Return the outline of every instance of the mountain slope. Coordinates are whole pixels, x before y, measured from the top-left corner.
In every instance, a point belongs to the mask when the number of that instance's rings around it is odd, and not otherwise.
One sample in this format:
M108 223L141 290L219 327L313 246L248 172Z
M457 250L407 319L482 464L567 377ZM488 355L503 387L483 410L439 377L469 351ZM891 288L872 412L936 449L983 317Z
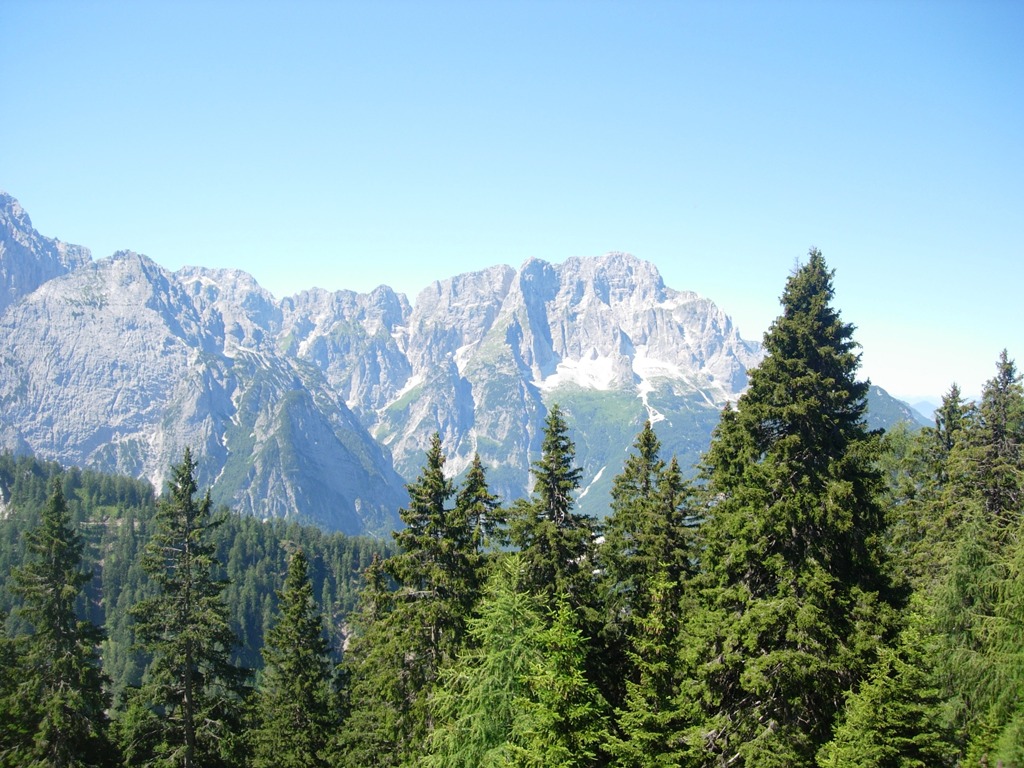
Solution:
M384 285L367 294L310 290L278 301L245 272L190 267L171 274L146 257L125 251L93 263L87 250L40 236L15 200L0 197L0 260L8 304L0 315L0 447L36 452L42 458L145 477L160 488L169 467L188 445L201 457L201 481L212 486L214 499L256 516L295 516L349 533L383 533L398 523L397 510L407 500L402 480L416 477L432 433L439 432L448 455L447 469L458 475L479 452L493 490L509 500L530 492L530 463L538 457L546 409L556 401L567 412L584 475L580 506L597 516L606 513L610 486L644 420L653 421L667 455L676 454L684 468L692 466L706 447L722 407L745 390L747 369L761 361L761 344L743 339L726 314L704 297L666 287L654 265L623 253L568 259L560 265L529 259L518 270L501 265L435 282L421 292L414 304ZM887 426L912 412L874 386L870 398L871 426Z
M6 367L0 382L4 443L70 464L92 466L147 478L159 489L169 467L189 445L201 456L201 480L212 485L215 499L257 516L297 516L348 533L383 532L395 525L397 509L404 500L401 483L388 458L343 403L324 387L318 370L267 352L266 335L272 324L252 297L260 294L249 276L219 275L220 283L198 270L177 277L136 253L122 252L51 280L9 309L0 320L0 351Z
M654 266L626 254L613 253L594 259L570 259L559 265L529 259L518 272L504 266L437 282L419 294L401 338L407 351L412 374L369 428L392 449L399 471L408 476L417 469L430 433L439 431L449 452L449 466L460 472L479 451L497 491L510 498L528 492L530 461L537 456L547 405L558 401L568 413L586 477L610 479L618 472L626 450L645 419L651 417L668 436L666 449L683 453L681 460L692 462L705 444L722 405L737 396L746 384L746 368L759 360L760 345L741 339L727 316L710 302L691 293L666 288ZM599 485L582 502L592 512L604 514L608 488Z

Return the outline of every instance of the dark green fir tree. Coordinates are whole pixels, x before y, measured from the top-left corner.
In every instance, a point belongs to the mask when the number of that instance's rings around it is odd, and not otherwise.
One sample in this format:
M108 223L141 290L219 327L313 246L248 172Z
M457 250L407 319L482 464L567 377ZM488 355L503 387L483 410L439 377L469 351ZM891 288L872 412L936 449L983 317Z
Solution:
M629 664L629 676L625 679L624 700L616 712L616 730L609 735L608 750L614 759L614 764L623 768L671 768L683 764L685 752L681 735L685 726L675 705L680 685L678 665L681 607L676 584L670 581L667 572L663 571L646 584L648 610L634 617L626 652Z
M880 465L886 481L881 502L888 513L890 530L888 538L895 579L916 589L932 590L949 566L949 557L958 540L958 529L963 516L962 504L950 502L951 491L949 458L973 419L974 405L965 403L958 386L953 384L935 414L935 426L915 432L906 424L898 424L883 435Z
M128 706L117 727L128 765L186 768L218 768L239 765L243 758L242 710L244 673L230 662L235 640L222 594L227 583L218 577L219 566L211 536L224 519L212 516L209 491L200 497L195 477L196 463L187 449L181 463L173 467L165 498L158 505L155 533L144 551L143 568L157 587L157 595L143 600L132 608L138 642L151 658L140 688L131 693Z
M936 460L943 463L952 451L964 429L969 425L973 411L973 407L967 404L958 385L953 382L948 393L943 396L941 405L935 412L935 426L927 432L932 436L935 448Z
M486 473L479 455L476 454L456 495L455 514L461 518L459 522L468 537L466 551L469 556L468 564L471 569L470 590L467 596L470 606L476 602L486 578L486 561L489 554L506 541L506 516L497 496L491 493L486 478Z
M698 531L702 572L696 585L700 599L685 623L681 658L687 679L679 700L683 715L694 720L687 734L693 765L771 768L811 766L821 745L828 741L845 692L863 681L877 655L879 642L892 634L894 596L890 588L881 546L886 521L877 500L881 476L875 465L877 442L864 425L868 384L855 380L859 361L852 329L832 306L832 274L819 251L812 249L807 262L790 277L781 300L783 312L765 335L765 361L750 373L750 386L735 408L725 410L703 464L708 516Z
M340 736L342 757L340 764L352 768L374 765L382 768L401 765L404 757L414 755L405 735L414 727L412 710L417 691L418 677L414 682L406 668L407 643L392 580L385 571L385 560L376 554L364 574L364 584L357 607L350 619L353 632L343 663L347 680L350 712Z
M278 618L269 631L262 651L264 666L256 693L254 726L249 735L252 742L252 767L257 768L315 768L332 764L328 751L331 734L338 726L331 676L332 667L321 611L314 598L305 554L300 548L291 557L283 589L279 593Z
M439 436L435 432L426 456L426 463L417 480L407 486L411 502L399 513L406 527L394 534L399 551L379 564L378 571L370 574L357 621L358 630L348 655L347 668L352 680L352 709L347 732L346 759L352 764L402 765L420 754L434 723L430 703L442 665L455 658L465 638L467 620L479 590L477 569L478 547L470 504L460 507L452 502L456 492L453 483L444 473L444 456ZM487 497L485 485L473 492L478 501ZM395 590L387 591L388 581Z
M636 682L639 673L635 664L637 644L647 642L642 636L650 629L647 621L655 607L660 611L668 604L678 604L683 583L691 576L694 569L692 513L688 506L692 493L674 458L668 466L659 458L660 444L648 421L637 437L621 473L613 480L611 512L605 521L603 540L598 549L598 562L601 575L600 589L605 618L605 627L602 636L608 668L602 676L609 681L605 694L616 705L621 703L627 680Z
M32 627L32 633L19 638L18 664L4 673L16 677L5 684L12 695L6 698L13 727L3 737L14 736L11 743L0 744L0 764L10 766L47 766L60 767L113 765L113 756L106 732L108 699L98 653L103 634L94 624L79 619L75 606L92 574L82 570L83 538L73 526L59 478L52 479L51 493L38 527L27 535L27 562L12 572L12 591L22 602L17 612Z
M1012 528L1018 521L1024 508L1024 385L1013 361L1003 349L997 362L997 374L985 384L975 416L950 456L953 476L964 486L963 490L980 501L986 523L1002 528Z
M518 501L509 512L511 541L521 552L530 588L544 597L552 608L563 597L573 606L591 613L594 609L595 591L592 577L596 531L596 524L592 517L575 511L575 494L579 487L582 470L575 463L575 445L569 435L569 428L563 412L557 404L549 410L545 425L541 458L532 465L535 482L532 499Z
M453 483L444 473L445 458L439 435L435 433L428 448L425 467L415 482L407 486L410 497L409 506L399 512L405 527L393 534L399 551L385 562L385 569L396 582L401 601L416 608L426 622L424 626L427 658L419 660L435 671L442 657L450 654L461 643L465 620L476 594L475 556L478 550L467 508L459 509L452 504L456 491Z

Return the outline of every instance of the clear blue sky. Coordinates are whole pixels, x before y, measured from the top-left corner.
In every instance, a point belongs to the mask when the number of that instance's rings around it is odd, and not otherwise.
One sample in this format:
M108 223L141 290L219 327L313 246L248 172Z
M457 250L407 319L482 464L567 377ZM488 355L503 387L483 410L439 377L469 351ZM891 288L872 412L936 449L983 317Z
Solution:
M92 248L95 259L127 247L174 269L186 264L245 269L279 297L313 286L364 291L384 282L414 298L431 280L497 264L627 251L657 264L669 286L707 295L734 317L745 337L759 339L778 311L778 296L794 263L816 244L836 271L837 303L863 347L863 374L900 397L939 396L954 382L977 394L1004 346L1024 368L1024 2L499 2L123 2L0 0L0 187L20 200L41 233Z

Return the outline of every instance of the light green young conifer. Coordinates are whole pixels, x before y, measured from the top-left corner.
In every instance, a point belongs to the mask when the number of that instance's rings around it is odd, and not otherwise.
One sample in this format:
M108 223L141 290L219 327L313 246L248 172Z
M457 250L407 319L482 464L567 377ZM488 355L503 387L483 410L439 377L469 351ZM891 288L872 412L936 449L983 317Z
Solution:
M869 676L856 691L850 691L833 738L817 754L819 768L939 768L955 765L956 750L952 733L945 718L944 704L935 667L937 648L933 632L925 626L928 611L922 606L914 606L906 619L906 627L894 645L881 650Z
M523 587L524 567L518 554L502 556L488 583L476 617L470 620L468 645L455 662L445 669L433 705L437 724L429 739L429 755L424 764L433 768L478 768L506 765L514 749L515 725L530 694L530 675L542 661L541 635L545 623L539 600Z

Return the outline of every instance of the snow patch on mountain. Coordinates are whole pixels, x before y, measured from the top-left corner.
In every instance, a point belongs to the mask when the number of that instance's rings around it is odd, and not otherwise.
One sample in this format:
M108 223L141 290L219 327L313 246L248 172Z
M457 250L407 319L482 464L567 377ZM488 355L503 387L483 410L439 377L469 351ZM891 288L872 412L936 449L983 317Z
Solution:
M601 467L588 485L578 494L577 500L580 500L587 496L589 492L600 480L607 467L607 465Z
M406 382L402 388L395 393L394 400L398 401L424 383L425 379L424 375L422 373L418 373L411 376Z
M579 360L563 360L558 363L554 373L537 382L538 389L549 392L567 384L575 385L582 388L603 391L612 390L617 380L617 361L615 357L600 354L592 347L589 354Z
M467 365L471 359L471 354L474 349L480 342L475 340L474 342L460 346L455 352L454 359L459 375L464 375Z

